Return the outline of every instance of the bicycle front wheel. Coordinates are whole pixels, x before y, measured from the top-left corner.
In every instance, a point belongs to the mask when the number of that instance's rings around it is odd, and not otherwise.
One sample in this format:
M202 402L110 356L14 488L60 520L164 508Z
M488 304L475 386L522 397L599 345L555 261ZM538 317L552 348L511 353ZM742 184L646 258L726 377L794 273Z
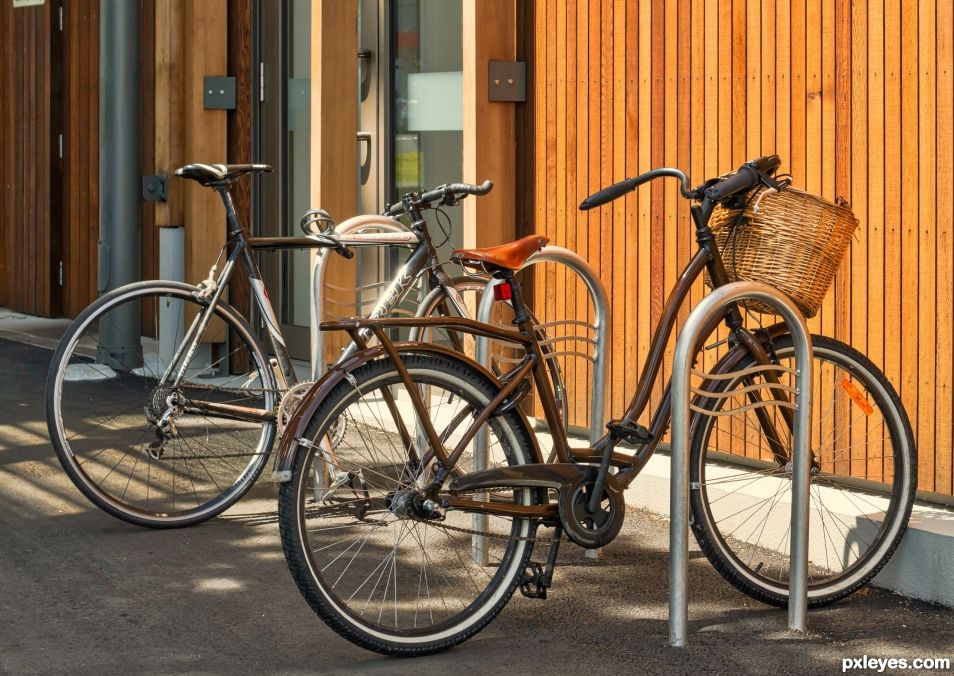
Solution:
M281 535L287 562L302 594L320 617L339 634L364 648L391 655L420 655L439 651L460 643L486 626L504 606L521 578L532 549L533 526L528 519L473 514L440 506L435 513L424 510L419 489L433 478L437 460L415 431L420 429L401 377L389 360L377 360L360 367L329 393L309 424L290 481L281 487L279 506ZM428 414L447 447L454 447L454 439L491 400L497 389L486 377L458 359L413 354L404 360L416 386L426 390ZM533 448L526 428L515 411L492 417L477 434L487 442L482 451L472 441L455 468L463 472L498 465L529 463ZM529 489L510 489L482 495L482 499L500 503L533 504ZM347 419L345 435L335 447L327 441L328 433L342 416ZM406 440L400 433L402 425L413 439ZM316 493L315 482L328 482Z
M47 381L46 404L49 433L60 462L77 488L98 507L118 518L142 526L161 528L189 526L217 515L238 500L252 486L265 465L275 435L274 410L278 395L266 356L247 323L230 307L221 303L204 333L183 346L189 328L207 305L195 297L196 287L174 282L142 282L124 287L101 297L78 316L63 337L53 357Z
M813 461L810 495L808 604L816 607L836 601L862 586L883 567L897 547L909 517L915 493L917 461L912 431L901 401L888 380L865 356L842 342L813 335L813 398L811 446ZM702 407L710 413L695 424L691 446L691 499L694 533L705 554L728 581L750 596L775 606L788 604L791 493L791 466L775 458L759 410L767 415L782 444L785 459L791 458L791 435L778 406L720 415L749 404L745 390L757 382L752 379L721 380L715 397L704 398ZM790 337L775 342L779 364L792 367L794 351ZM794 387L794 377L785 373L781 384ZM738 370L755 364L750 356ZM770 390L760 389L764 399Z

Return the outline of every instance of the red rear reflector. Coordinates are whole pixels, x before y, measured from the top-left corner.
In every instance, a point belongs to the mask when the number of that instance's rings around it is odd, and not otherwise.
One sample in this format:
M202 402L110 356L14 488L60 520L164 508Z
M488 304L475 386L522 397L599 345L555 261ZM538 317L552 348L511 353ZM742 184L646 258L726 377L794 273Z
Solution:
M512 297L512 288L509 282L502 282L493 286L494 298L498 301L510 300Z

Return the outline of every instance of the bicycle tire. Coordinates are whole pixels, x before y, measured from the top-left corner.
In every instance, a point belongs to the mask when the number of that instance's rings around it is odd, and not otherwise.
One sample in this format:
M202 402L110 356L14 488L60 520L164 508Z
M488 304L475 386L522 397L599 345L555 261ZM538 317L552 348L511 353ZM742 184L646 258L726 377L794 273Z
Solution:
M881 570L899 545L916 495L917 455L910 423L898 394L881 371L861 353L840 341L820 336L812 336L814 366L812 452L818 463L813 471L811 487L808 602L813 607L828 605L856 591ZM790 502L783 497L791 491L790 473L771 460L763 429L758 427L760 452L756 454L749 441L757 436L746 419L740 424L736 413L718 420L736 419L734 433L726 421L717 428L717 417L709 415L693 422L690 465L692 528L700 547L717 570L739 590L769 605L786 606L788 601L787 564L788 530L777 538L782 523L789 524ZM774 348L781 362L793 358L794 349L790 336L775 341ZM702 397L697 403L711 412L724 408L733 398ZM738 384L739 380L723 380L711 390L725 394ZM884 508L885 518L879 524L867 514L874 508ZM739 452L740 432L749 460L727 458ZM865 483L852 478L863 467L870 473ZM737 368L741 370L755 363L750 355ZM880 426L887 430L886 439L873 436ZM847 434L848 447L838 447ZM739 462L752 466L740 470ZM857 550L857 559L848 559ZM769 574L778 568L779 576Z
M452 524L471 524L472 513L448 511L442 521L398 517L394 507L400 487L414 484L406 448L386 440L393 421L374 394L399 386L400 376L388 358L361 365L330 392L308 424L305 436L314 446L307 450L300 446L290 481L280 487L279 520L285 558L301 593L323 621L344 638L364 648L392 656L423 655L445 650L478 633L502 610L519 582L533 548L531 523L526 519L492 518L502 539L489 539L487 547L502 547L495 572L489 573L469 556L471 534L449 530ZM489 379L462 359L430 355L407 355L405 361L417 387L454 390L457 404L483 408L499 390ZM533 447L526 427L515 411L491 418L492 457L512 465L531 461ZM315 459L332 466L339 477L340 488L317 504L309 502ZM339 415L350 415L348 439L331 451L314 450ZM533 492L525 489L510 492L522 504L534 504ZM435 419L454 414L438 407ZM404 529L415 534L410 543ZM393 609L390 603L393 576ZM380 581L387 571L387 584ZM413 595L413 624L410 616Z
M150 528L188 527L216 516L240 499L253 485L266 464L275 435L275 422L232 421L186 412L171 415L176 435L154 446L152 456L147 443L157 439L155 424L146 419L169 401L174 389L158 390L159 373L164 367L155 340L143 335L128 342L140 367L123 369L100 343L103 332L116 329L115 313L127 311L149 317L158 328L160 310L175 318L173 341L177 346L189 307L202 310L207 304L196 299L197 288L180 282L150 281L130 284L102 296L76 316L54 353L47 379L46 408L48 431L59 461L74 484L96 507L126 522ZM247 322L231 306L220 302L209 330L221 337L227 328L238 345L202 368L198 366L186 374L177 395L185 402L181 410L202 401L236 400L263 410L274 410L278 394L266 354ZM228 364L245 349L252 371L233 375ZM257 380L260 388L240 387L243 379L249 384Z

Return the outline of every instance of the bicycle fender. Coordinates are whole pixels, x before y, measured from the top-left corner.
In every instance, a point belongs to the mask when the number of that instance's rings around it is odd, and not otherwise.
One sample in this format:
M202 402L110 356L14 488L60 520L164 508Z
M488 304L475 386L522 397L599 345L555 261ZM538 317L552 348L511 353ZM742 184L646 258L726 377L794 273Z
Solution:
M342 363L334 365L325 375L310 388L288 423L281 438L273 463L272 482L285 483L291 480L295 460L300 449L305 447L300 443L312 418L323 401L338 384L349 376L351 372L374 360L388 358L383 346L374 346L356 353ZM489 370L472 360L451 349L436 345L413 342L397 342L392 345L399 354L428 354L447 358L476 369L498 389L503 385ZM533 431L525 417L521 414L520 420L533 444L534 462L543 462L542 454Z

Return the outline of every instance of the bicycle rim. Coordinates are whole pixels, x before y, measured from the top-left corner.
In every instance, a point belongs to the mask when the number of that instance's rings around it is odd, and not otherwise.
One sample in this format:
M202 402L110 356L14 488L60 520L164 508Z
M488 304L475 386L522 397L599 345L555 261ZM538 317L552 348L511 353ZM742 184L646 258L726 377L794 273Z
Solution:
M887 380L861 354L834 340L814 337L812 451L817 462L812 475L809 528L809 601L816 605L836 600L862 585L882 567L896 547L913 504L914 449L907 418ZM739 587L764 601L781 604L787 601L789 570L791 490L790 467L775 460L754 409L728 416L705 418L693 442L693 496L694 530L709 558ZM783 447L790 453L791 437L777 407L765 409L782 435ZM739 393L708 405L726 411L747 403L746 394ZM793 354L790 340L776 346L781 364L791 366ZM725 393L743 385L738 381L728 381ZM793 375L782 376L783 384L794 385Z
M206 402L241 405L260 412L273 410L277 396L265 357L245 323L221 307L205 335L200 337L192 361L179 386L160 386L160 380L194 316L201 308L187 285L143 284L105 297L77 318L55 354L48 383L47 410L49 429L62 464L78 488L97 505L117 517L141 525L160 527L191 525L220 513L246 493L264 467L274 436L274 423L230 418L194 410ZM168 435L160 435L156 426L165 414L171 425ZM128 317L134 317L139 330L128 336Z

